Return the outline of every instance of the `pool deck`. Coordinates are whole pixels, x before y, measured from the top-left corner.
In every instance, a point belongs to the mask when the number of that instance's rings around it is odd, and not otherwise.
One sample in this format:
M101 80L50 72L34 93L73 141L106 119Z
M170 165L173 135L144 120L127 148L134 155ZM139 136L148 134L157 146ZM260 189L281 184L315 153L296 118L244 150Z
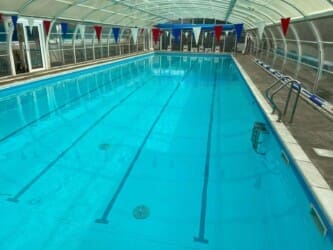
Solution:
M285 147L289 152L296 163L296 167L318 201L321 208L326 215L331 226L333 226L333 158L316 153L315 149L333 150L333 118L326 113L302 98L299 99L293 123L284 122L277 122L277 115L271 113L272 109L268 101L264 96L265 89L277 80L255 63L250 55L240 55L233 56L252 92L256 97L259 104L267 114L268 119L280 138ZM286 93L276 94L275 99L277 104L282 110L287 91L283 91Z

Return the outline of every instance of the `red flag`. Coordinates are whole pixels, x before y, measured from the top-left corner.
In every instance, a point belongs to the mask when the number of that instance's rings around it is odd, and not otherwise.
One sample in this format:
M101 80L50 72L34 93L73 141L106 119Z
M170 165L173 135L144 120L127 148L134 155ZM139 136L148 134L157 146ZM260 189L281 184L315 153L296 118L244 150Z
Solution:
M223 27L221 26L214 26L214 27L215 36L218 42L220 39L220 37L222 33Z
M43 23L46 36L48 35L50 27L51 21L45 20L44 19Z
M94 27L98 41L100 41L101 36L102 26L94 26Z
M157 42L159 39L160 33L160 29L158 28L153 28L152 31L153 39L154 43L158 43Z
M288 18L281 18L281 25L284 36L286 36L288 29L290 21L290 17Z
M0 12L0 24L2 21L2 14Z

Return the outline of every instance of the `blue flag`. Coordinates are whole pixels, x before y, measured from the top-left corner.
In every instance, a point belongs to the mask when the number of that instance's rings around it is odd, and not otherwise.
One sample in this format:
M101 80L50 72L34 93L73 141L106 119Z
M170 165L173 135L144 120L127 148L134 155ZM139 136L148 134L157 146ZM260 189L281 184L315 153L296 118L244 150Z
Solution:
M234 27L236 31L237 39L238 42L240 39L243 28L243 24L235 24Z
M172 33L174 37L175 41L175 42L179 42L179 41L181 30L176 28L172 30Z
M119 36L120 30L120 28L112 28L113 33L114 37L116 43L118 43Z
M61 24L62 33L63 37L65 37L67 33L68 24L63 22Z

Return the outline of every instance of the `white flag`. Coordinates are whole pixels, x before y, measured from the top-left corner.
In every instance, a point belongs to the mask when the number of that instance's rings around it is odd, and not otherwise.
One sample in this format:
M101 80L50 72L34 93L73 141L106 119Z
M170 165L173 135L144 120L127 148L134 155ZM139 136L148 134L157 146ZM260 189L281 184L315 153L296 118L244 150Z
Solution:
M31 35L32 33L33 27L34 21L35 20L31 17L28 18L28 22L30 33Z
M192 30L193 28L194 39L195 37L196 44L198 44L200 34L201 30L201 27L193 27Z
M135 45L137 42L138 32L138 28L131 28L131 32L133 39Z
M79 24L79 29L81 37L81 39L84 39L85 29L85 25Z

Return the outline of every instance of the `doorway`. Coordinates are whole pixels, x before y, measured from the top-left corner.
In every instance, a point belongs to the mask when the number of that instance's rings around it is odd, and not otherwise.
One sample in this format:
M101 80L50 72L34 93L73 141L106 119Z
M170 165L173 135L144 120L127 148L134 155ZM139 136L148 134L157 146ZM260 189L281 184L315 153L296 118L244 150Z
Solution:
M19 74L19 73L32 72L45 69L46 67L45 46L45 42L43 29L43 25L42 21L38 20L27 20L23 18L19 18L13 37L13 53L16 73Z

